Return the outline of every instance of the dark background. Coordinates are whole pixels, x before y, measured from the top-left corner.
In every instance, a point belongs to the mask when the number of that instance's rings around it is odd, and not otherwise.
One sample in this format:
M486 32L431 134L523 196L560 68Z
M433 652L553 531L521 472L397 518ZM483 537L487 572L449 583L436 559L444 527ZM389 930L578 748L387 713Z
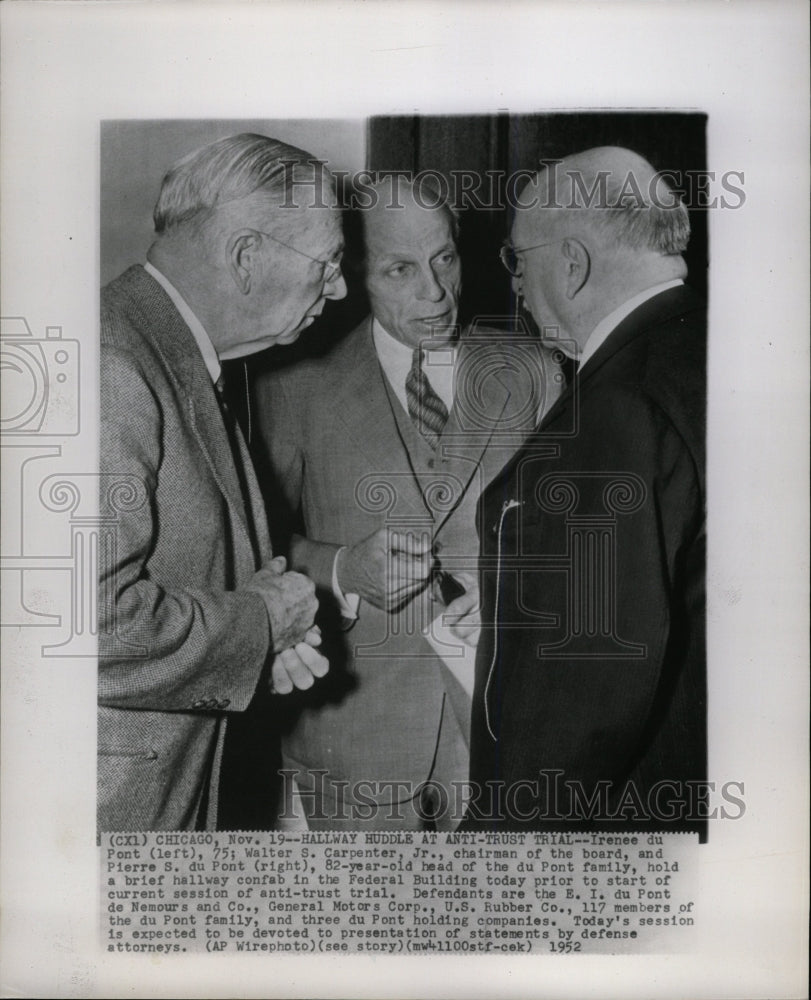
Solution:
M368 151L370 170L409 169L415 173L429 168L444 173L454 170L499 171L504 178L520 170L538 170L541 160L556 159L597 146L610 145L624 146L641 154L656 170L704 170L706 166L706 115L693 113L575 113L483 116L371 118ZM463 215L460 237L464 271L463 312L466 319L476 314L508 315L513 311L508 276L498 261L497 253L512 221L508 210L469 209ZM693 234L686 258L691 283L702 295L706 295L707 241L706 212L691 211ZM506 205L502 181L501 203Z

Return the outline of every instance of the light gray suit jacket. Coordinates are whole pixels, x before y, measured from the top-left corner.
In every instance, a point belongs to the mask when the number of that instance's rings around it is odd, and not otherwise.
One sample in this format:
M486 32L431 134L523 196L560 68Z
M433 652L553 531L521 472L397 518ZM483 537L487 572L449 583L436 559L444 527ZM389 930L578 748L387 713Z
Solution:
M192 335L163 289L140 267L131 268L103 290L101 316L101 512L115 523L115 546L100 555L99 622L98 822L100 830L190 829L213 825L216 810L216 784L227 711L244 711L254 694L271 640L267 612L260 594L244 589L260 566L271 557L264 505L245 450L248 498L244 497L211 378Z
M327 585L319 594L325 614L325 649L331 660L330 676L315 687L283 745L288 764L305 770L327 769L327 780L405 780L417 785L432 776L432 762L439 743L441 717L456 745L457 779L466 779L470 700L421 632L440 611L427 589L393 614L361 601L358 622L342 634L328 583L337 546L357 543L381 527L430 532L444 570L477 570L476 505L483 488L508 461L535 425L545 392L550 400L559 390L551 369L540 364L538 343L527 339L499 348L499 331L477 331L475 338L462 338L457 361L455 402L435 455L420 436L384 376L374 348L370 317L325 357L264 376L257 385L255 422L261 442L260 477L268 504L284 497L286 509L274 508L273 525L303 515L305 538L294 540L294 567Z

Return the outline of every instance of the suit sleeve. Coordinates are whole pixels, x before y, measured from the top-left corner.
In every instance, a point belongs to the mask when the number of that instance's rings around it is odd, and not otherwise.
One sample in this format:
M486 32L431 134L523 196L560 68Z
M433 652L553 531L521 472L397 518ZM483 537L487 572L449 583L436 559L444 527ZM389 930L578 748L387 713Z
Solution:
M101 370L101 483L119 480L131 484L130 502L113 511L111 489L102 489L101 513L116 519L115 543L100 558L99 617L99 703L109 707L146 710L243 709L249 704L263 669L270 644L270 626L262 597L247 589L232 591L207 589L203 572L199 580L189 579L189 589L165 586L151 575L148 562L167 527L157 510L157 487L162 468L172 460L163 450L163 408L139 365L130 353L103 346ZM207 553L195 553L195 565L204 564Z

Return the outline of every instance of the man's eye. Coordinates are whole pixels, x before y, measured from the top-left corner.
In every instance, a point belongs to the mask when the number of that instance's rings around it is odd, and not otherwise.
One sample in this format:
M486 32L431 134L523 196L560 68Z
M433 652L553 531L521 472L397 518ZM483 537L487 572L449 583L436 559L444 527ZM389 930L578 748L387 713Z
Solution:
M444 267L452 266L456 262L457 256L455 252L449 251L439 255L435 260L435 264Z
M400 278L405 276L408 272L408 264L396 264L389 268L387 272L388 275L395 278Z

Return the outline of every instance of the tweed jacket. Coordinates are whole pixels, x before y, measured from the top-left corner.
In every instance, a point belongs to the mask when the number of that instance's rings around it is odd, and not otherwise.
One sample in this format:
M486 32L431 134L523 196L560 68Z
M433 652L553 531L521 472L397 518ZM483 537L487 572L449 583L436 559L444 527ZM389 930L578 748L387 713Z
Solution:
M99 618L98 822L100 830L192 829L213 824L216 813L216 785L226 714L247 708L266 662L270 641L268 615L260 594L244 589L271 552L264 508L244 442L245 487L241 486L215 390L195 340L166 293L142 268L136 265L103 289L101 312L101 512L114 526L114 543L100 555Z

